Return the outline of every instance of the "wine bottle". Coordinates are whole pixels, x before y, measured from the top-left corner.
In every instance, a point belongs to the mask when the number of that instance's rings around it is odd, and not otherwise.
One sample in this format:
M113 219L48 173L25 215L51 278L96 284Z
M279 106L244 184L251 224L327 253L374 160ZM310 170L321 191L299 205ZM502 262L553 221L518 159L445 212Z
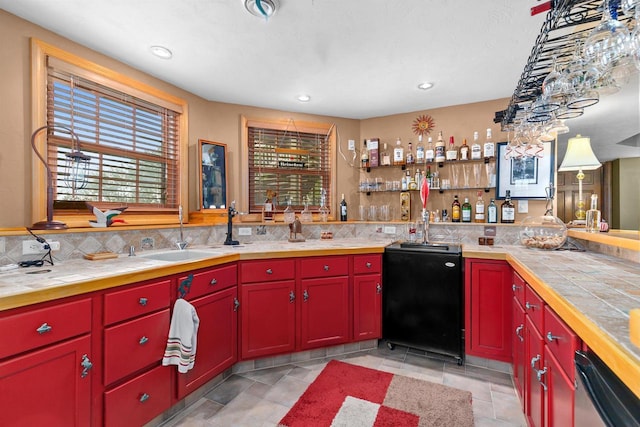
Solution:
M404 154L404 150L402 146L401 139L400 140L399 136L396 142L396 146L394 149L393 164L396 165L404 165L405 163Z
M457 195L454 195L454 200L452 204L452 222L460 222L461 220L461 206Z
M497 223L498 221L497 205L495 203L495 199L491 198L489 204L487 208L487 222L490 223Z
M443 166L443 164L446 158L445 155L445 144L443 140L443 136L442 131L440 131L438 137L435 148L435 162L439 163L439 166Z
M477 223L484 223L485 221L485 205L484 201L482 197L482 190L478 190L477 193L478 199L477 197L476 206L474 220Z
M361 167L364 169L368 169L370 166L369 157L369 153L367 147L367 142L368 141L364 140L361 155Z
M342 195L342 199L340 203L340 221L347 221L347 203L345 199L344 192Z
M471 222L471 216L472 208L468 197L465 197L461 208L462 218L462 222L467 222L467 223Z
M514 223L515 217L515 209L514 205L511 200L510 190L506 190L505 200L501 206L501 223Z

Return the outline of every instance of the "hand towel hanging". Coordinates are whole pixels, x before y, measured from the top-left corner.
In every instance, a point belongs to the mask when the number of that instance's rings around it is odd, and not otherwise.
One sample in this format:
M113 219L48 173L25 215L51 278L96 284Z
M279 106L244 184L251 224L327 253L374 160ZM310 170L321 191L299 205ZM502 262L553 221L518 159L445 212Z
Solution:
M171 321L167 343L162 363L164 366L173 365L177 365L178 372L185 373L194 367L195 360L199 320L195 308L188 302L181 298L176 300Z

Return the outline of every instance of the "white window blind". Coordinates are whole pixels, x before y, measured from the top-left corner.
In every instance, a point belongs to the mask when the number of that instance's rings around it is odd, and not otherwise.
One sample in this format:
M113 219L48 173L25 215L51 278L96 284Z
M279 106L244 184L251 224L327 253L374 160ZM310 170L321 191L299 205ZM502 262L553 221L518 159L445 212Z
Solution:
M299 132L288 127L270 128L248 126L249 204L251 213L261 213L267 194L267 190L275 191L277 195L274 208L276 212L283 212L289 197L292 202L292 207L297 211L301 211L306 197L310 210L315 212L319 210L322 191L326 192L325 202L328 208L331 198L331 146L327 133Z
M176 208L179 204L179 155L180 113L150 100L146 100L77 75L62 67L55 67L56 62L49 61L47 69L47 124L64 126L70 129L78 136L81 151L91 157L87 187L74 191L63 184L62 168L66 154L72 148L69 134L53 132L49 134L47 160L54 174L56 208L64 208L64 201L88 201L105 205L124 205L141 209Z

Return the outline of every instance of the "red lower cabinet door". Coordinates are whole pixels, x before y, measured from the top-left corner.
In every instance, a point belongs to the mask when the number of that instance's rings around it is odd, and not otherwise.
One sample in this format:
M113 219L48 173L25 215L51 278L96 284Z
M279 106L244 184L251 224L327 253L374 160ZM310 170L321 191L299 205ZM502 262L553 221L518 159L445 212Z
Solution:
M513 369L513 374L515 386L521 401L523 411L525 408L524 388L526 382L525 377L527 370L528 363L525 359L525 312L515 296L513 302L512 345Z
M344 343L349 340L349 281L347 276L335 277L311 279L305 279L301 281L301 289L299 293L300 321L300 341L302 349L307 349Z
M381 318L382 314L381 307L382 297L381 274L374 274L368 275L355 276L353 280L353 339L357 341L373 339L377 339L381 337Z
M547 387L546 418L547 426L551 427L574 426L574 403L575 387L573 382L565 373L557 359L545 345L545 364L547 371L545 380Z
M40 426L55 427L90 426L91 385L97 373L88 366L91 359L89 335L47 347L0 363L0 422L0 426Z
M237 361L237 312L236 301L237 289L233 287L192 301L200 320L197 338L196 359L193 369L184 374L178 374L178 399L182 398L231 366Z
M529 374L526 380L526 404L525 402L527 418L531 427L544 427L544 404L546 391L543 387L542 383L538 379L538 372L544 370L544 341L542 336L533 323L530 317L527 316L525 324L525 339L527 344L526 361ZM544 381L544 375L541 373L541 380Z
M295 316L296 298L302 298L295 293L295 282L292 280L241 285L240 311L241 315L241 356L243 360L275 354L290 352L295 350Z
M141 426L151 420L171 406L171 375L176 370L175 366L158 366L106 392L104 404L105 412L105 427L136 427Z

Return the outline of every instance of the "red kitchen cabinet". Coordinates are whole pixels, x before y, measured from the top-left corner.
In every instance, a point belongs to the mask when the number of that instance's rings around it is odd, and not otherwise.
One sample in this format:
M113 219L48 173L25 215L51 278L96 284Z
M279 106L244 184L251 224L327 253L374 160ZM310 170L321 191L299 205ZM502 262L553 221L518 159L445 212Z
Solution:
M506 362L512 362L512 337L510 332L512 323L512 269L505 261L491 260L482 260L469 258L465 260L465 340L466 354Z
M378 254L353 255L353 340L357 341L373 339L378 339L382 337L382 256Z
M237 360L237 288L233 287L190 301L196 310L200 320L197 345L196 360L193 368L185 374L177 374L178 398L181 399L216 376L232 366Z
M337 277L306 279L302 280L300 289L298 293L300 310L298 323L300 328L300 349L304 350L314 348L345 343L349 340L349 280L347 275Z
M545 345L545 366L546 372L541 378L546 388L545 417L546 426L574 426L574 404L575 388L574 383L564 371L556 357L552 353L549 347Z
M91 407L91 389L95 374L89 367L91 351L90 335L85 335L18 356L10 358L0 363L0 426L44 426L51 427L86 426L90 425Z
M295 351L295 318L296 304L295 284L294 280L285 280L272 282L247 284L241 284L240 312L241 332L241 359L245 360L268 355Z
M538 380L538 374L543 377L545 364L544 353L544 340L538 329L535 325L531 317L527 316L525 323L526 359L528 362L529 375L525 384L525 405L527 418L530 426L535 427L542 427L544 420L544 396L545 390L542 382Z
M521 400L523 413L525 409L524 390L526 382L526 377L529 373L528 366L528 362L525 358L526 349L525 334L525 321L526 317L525 312L518 299L514 296L512 307L513 305L512 342L513 376L515 387Z

